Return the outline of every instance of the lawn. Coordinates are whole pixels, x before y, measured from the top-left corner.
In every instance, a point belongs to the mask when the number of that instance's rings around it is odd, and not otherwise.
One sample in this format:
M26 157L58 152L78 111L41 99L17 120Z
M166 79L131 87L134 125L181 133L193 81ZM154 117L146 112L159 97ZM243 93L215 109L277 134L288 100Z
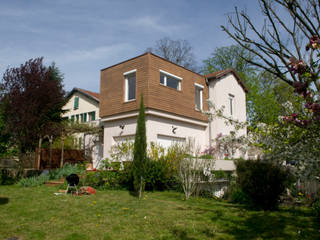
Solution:
M174 192L160 192L146 193L143 199L139 200L131 195L126 191L98 191L96 195L90 196L75 196L65 195L55 196L53 192L57 192L57 188L44 186L40 187L24 188L13 186L0 186L0 240L16 236L24 240L31 239L53 239L57 240L98 239L211 239L320 239L320 224L312 217L310 209L300 208L291 209L283 208L275 212L250 211L241 206L204 198L193 198L188 201L183 201L183 194Z

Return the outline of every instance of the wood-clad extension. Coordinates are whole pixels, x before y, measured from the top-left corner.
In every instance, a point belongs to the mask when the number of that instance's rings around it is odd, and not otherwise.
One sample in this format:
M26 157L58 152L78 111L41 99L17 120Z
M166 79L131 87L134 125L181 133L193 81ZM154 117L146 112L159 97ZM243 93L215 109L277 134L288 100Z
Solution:
M137 57L101 70L100 89L100 117L104 118L119 114L135 111L139 109L139 103L141 92L144 96L145 107L148 109L154 109L181 116L206 122L207 118L199 111L195 110L195 83L203 86L203 104L204 110L207 110L206 98L208 100L208 89L205 77L175 64L151 53L146 53ZM136 100L125 103L125 76L122 74L129 71L136 69ZM160 85L160 70L173 74L181 78L181 91L166 86Z

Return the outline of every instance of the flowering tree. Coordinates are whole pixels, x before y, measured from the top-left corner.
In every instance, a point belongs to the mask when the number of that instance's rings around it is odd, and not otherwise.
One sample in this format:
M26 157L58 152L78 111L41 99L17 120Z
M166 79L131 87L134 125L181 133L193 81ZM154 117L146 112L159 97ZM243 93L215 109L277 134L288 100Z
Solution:
M239 12L236 7L235 13L228 16L229 27L221 26L223 30L240 45L256 56L255 61L246 58L249 63L274 75L294 88L296 94L302 98L302 103L299 108L294 111L290 111L285 115L279 117L279 123L267 126L261 126L254 130L254 139L256 144L263 149L266 158L282 162L288 162L295 165L299 176L313 178L319 176L319 167L320 119L320 66L319 62L320 52L320 2L313 0L259 0L261 13L264 17L264 24L260 26L244 11Z
M295 92L303 97L305 101L305 106L307 114L296 113L285 119L303 127L312 123L320 124L320 106L319 102L320 82L319 74L320 70L318 61L320 46L319 36L320 20L320 2L313 0L259 0L261 12L264 17L264 25L260 27L244 11L239 12L236 7L234 14L230 14L228 18L231 29L222 25L222 30L224 31L240 45L256 56L255 61L248 58L245 60L253 65L271 73L295 88Z

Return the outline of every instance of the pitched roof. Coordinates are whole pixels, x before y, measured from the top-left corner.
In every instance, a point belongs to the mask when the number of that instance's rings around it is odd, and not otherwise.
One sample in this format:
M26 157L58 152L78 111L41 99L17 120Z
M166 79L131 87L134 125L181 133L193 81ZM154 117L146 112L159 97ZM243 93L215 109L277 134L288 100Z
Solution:
M205 77L209 80L215 80L220 78L228 74L233 74L236 79L241 86L244 90L247 94L248 93L248 89L240 78L240 77L234 69L230 68L228 69L222 70L212 73L203 76Z
M78 88L73 88L71 92L69 92L69 94L67 96L68 99L73 93L77 91L78 92L80 92L90 98L98 102L99 102L99 100L100 94L95 92L89 91L84 89Z

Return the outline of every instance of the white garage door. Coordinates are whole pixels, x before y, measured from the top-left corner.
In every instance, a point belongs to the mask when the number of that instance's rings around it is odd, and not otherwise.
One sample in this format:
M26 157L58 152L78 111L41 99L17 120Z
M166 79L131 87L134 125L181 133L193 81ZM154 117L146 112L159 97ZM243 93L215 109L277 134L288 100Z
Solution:
M158 135L157 138L157 143L163 147L165 148L169 148L171 145L176 144L183 144L187 141L186 140L185 138L181 138L168 136L162 135Z

